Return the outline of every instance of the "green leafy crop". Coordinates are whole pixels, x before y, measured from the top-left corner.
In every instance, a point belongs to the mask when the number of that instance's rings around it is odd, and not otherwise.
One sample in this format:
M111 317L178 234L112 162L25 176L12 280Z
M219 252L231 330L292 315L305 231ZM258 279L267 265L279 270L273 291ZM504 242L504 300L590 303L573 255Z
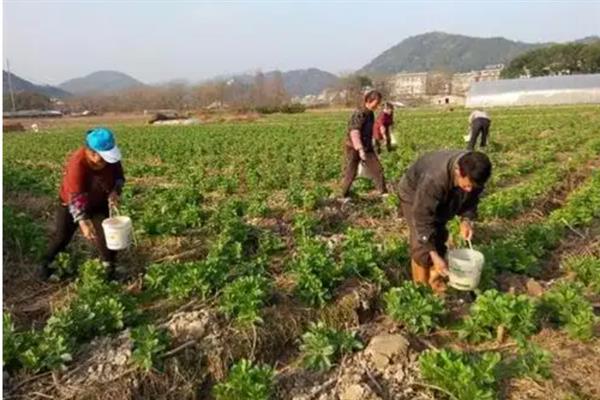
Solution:
M419 360L421 373L426 381L440 387L453 395L453 399L468 400L494 400L496 396L500 374L501 353L486 353L475 355L468 354L452 350L428 350L422 354Z
M369 231L350 228L346 232L346 236L342 247L341 262L343 270L345 276L356 276L368 279L381 285L389 285L384 272L379 266L382 258L380 252L373 239L373 232Z
M263 276L242 276L232 282L224 287L221 299L221 308L228 317L233 317L236 321L242 325L251 325L262 322L260 314L263 305L268 292L268 282Z
M131 334L133 341L133 347L132 358L133 362L145 371L149 371L154 366L160 367L160 358L163 352L167 349L169 338L166 331L157 329L154 325L144 325L136 328L132 329Z
M272 368L266 365L254 365L248 360L242 359L231 367L229 375L225 381L217 384L214 389L214 395L217 400L238 400L242 399L249 400L267 400L272 398L274 373Z
M430 331L438 325L445 311L443 300L434 295L430 287L422 285L417 285L411 282L405 282L399 287L390 289L384 296L386 312L393 319L406 325L409 330L414 333L426 333Z
M572 337L584 340L590 339L593 335L594 324L598 322L593 312L592 304L583 297L582 293L584 288L580 283L572 282L560 282L542 296L542 308L544 315L554 322L565 327L567 331Z
M341 277L340 269L335 262L330 251L325 244L315 239L306 239L300 246L296 255L290 266L293 275L296 281L296 286L295 290L298 297L308 305L320 307L324 305L331 297L331 292Z
M577 280L581 281L586 286L596 293L600 295L600 258L591 256L574 256L567 259L564 263L567 270L575 273Z
M338 331L332 328L328 327L321 321L316 323L312 323L308 331L302 335L302 341L300 348L304 365L309 369L317 371L326 371L330 369L335 361L342 355L357 350L362 349L363 345L353 334L343 331Z
M466 338L474 342L478 342L495 338L500 327L506 330L507 333L516 338L523 338L527 337L536 331L538 326L538 316L536 306L532 299L524 295L505 294L492 289L481 294L472 306L469 316L464 322L460 335L462 338Z

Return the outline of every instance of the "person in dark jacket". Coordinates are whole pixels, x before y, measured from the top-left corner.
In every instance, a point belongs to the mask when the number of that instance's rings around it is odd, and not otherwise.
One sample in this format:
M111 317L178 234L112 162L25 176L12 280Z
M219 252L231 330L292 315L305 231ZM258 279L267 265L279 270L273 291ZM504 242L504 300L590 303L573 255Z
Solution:
M352 184L357 174L359 163L362 163L368 174L373 180L378 191L383 194L387 192L383 169L375 151L373 145L374 112L380 104L382 97L380 92L373 90L366 93L364 97L364 103L362 107L354 112L349 120L346 138L344 142L345 162L346 163L342 185L342 197L347 198Z
M430 285L438 294L446 289L442 277L447 275L448 269L445 257L447 249L446 244L449 235L445 224L458 215L461 219L460 230L464 240L471 240L473 233L473 223L477 215L477 208L483 188L491 174L492 167L489 159L484 153L452 150L445 150L425 154L410 166L402 178L398 188L402 211L409 228L412 278L416 282Z
M475 147L479 135L481 134L481 138L480 147L484 149L487 145L487 140L491 123L491 119L488 114L484 111L479 110L475 110L470 114L469 119L469 123L471 132L467 149L472 151Z
M101 224L103 220L109 216L109 208L117 205L120 194L125 181L121 160L121 153L116 144L113 133L105 128L95 128L86 132L85 145L71 154L66 165L59 193L60 202L57 207L56 218L56 232L50 243L39 272L43 279L48 279L52 272L50 266L56 256L66 248L78 227L84 238L95 244L102 261L110 275L114 275L114 265L116 258L116 252L108 249Z

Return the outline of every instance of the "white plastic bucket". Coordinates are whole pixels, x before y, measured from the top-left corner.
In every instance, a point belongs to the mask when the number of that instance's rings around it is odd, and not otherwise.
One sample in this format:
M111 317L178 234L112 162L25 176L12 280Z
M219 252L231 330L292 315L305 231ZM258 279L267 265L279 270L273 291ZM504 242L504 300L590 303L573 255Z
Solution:
M455 249L448 252L449 278L449 285L459 290L468 291L476 289L479 284L481 276L481 272L484 264L484 255L478 251L470 249Z
M369 178L367 171L364 165L364 162L360 161L359 164L358 168L357 177L362 178Z
M102 223L102 225L105 237L107 248L111 250L124 250L130 246L132 238L132 222L130 218L126 216L117 216L105 219Z

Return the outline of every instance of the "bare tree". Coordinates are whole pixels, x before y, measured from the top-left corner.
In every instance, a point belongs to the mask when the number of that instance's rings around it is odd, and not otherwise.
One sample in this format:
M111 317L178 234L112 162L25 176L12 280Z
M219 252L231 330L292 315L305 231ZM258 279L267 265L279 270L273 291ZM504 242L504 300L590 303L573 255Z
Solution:
M389 100L393 95L393 86L390 79L390 76L386 75L379 75L373 78L373 87L381 93L384 99Z
M427 78L426 87L426 94L431 95L445 95L450 94L451 90L452 74L445 70L437 70L429 73Z
M268 96L270 105L278 106L285 103L290 99L286 91L283 78L283 74L279 71L274 71L271 78L267 84L268 90Z
M253 98L253 102L255 106L261 107L266 105L266 85L265 78L264 74L259 70L255 75L254 79Z
M373 87L373 82L369 77L365 75L356 74L352 74L341 78L340 84L340 89L346 92L345 99L345 106L356 106L362 104L362 97L365 90L370 87Z

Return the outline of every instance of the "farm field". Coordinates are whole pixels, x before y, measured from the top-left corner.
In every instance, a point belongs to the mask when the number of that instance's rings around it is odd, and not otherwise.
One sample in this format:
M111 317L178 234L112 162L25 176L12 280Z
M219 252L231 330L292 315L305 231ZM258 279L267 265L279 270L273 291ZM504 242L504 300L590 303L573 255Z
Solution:
M119 265L132 276L129 285L108 282L89 245L79 236L56 262L58 282L41 283L32 274L52 229L58 187L66 155L82 144L86 127L55 125L40 133L8 133L4 135L3 272L5 398L24 399L269 399L600 399L600 107L594 106L492 109L491 141L487 151L495 167L481 204L473 245L486 255L484 274L476 298L451 290L443 300L410 283L407 232L395 194L381 200L367 179L354 182L352 202L343 205L338 199L342 164L342 143L349 111L272 115L254 121L173 127L110 122L122 150L127 181L119 210L133 219L136 245L119 255ZM468 110L397 110L395 117L399 148L381 158L390 188L420 154L435 149L464 147ZM454 223L449 247L463 247Z

